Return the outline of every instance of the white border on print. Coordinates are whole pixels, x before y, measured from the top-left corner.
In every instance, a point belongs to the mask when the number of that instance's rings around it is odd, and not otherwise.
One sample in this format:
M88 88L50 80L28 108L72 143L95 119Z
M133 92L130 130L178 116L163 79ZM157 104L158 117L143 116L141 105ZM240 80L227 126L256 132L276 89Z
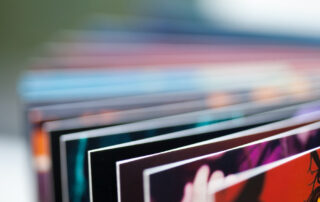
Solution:
M237 184L241 182L249 179L258 175L269 171L290 162L295 160L314 151L316 151L320 149L320 147L316 147L316 148L311 149L297 154L268 164L264 165L235 174L234 179L229 181L222 182L221 186L218 187L213 190L208 194L212 194L212 195L229 187Z
M60 151L61 159L61 174L63 179L61 180L62 184L62 192L68 192L68 184L64 183L68 183L67 174L66 149L66 141L70 141L75 140L82 138L91 138L104 136L117 134L135 130L136 131L149 129L157 127L163 127L172 126L185 123L196 121L196 117L200 114L206 113L216 115L220 113L232 112L234 110L252 110L254 105L258 110L262 107L270 107L269 103L248 102L248 103L232 105L232 107L228 106L217 109L211 109L177 115L161 118L134 123L126 124L126 127L120 126L116 126L99 129L92 130L83 132L79 132L71 134L60 136L60 143L61 153ZM282 96L276 99L280 104L283 98L287 98L290 96ZM191 120L184 120L182 119L187 116L190 119L188 116L196 116L191 118ZM170 120L179 120L178 123L174 123ZM104 150L103 149L91 150L93 151Z
M173 163L163 165L152 168L145 169L143 172L143 180L144 184L146 184L144 187L144 194L145 200L146 202L150 202L149 198L145 198L149 196L150 196L150 178L151 176L160 172L169 170L173 168L188 164L196 161L215 156L234 150L257 144L274 140L282 138L301 133L319 128L320 128L320 121L317 122L306 126L305 126L292 130L285 132L275 136L269 137L240 146L230 149L210 154L185 160Z
M130 163L135 162L133 161L144 159L150 157L155 157L160 154L164 154L173 152L179 150L188 149L205 145L213 143L226 141L232 139L238 138L246 136L250 136L255 133L264 131L272 129L278 129L283 127L287 127L291 125L299 124L319 120L320 112L311 113L302 115L274 123L258 127L251 129L245 131L239 132L222 137L216 138L198 143L193 144L170 150L153 154L142 156L124 160L118 161L116 163L117 176L118 198L119 200L121 197L121 175L120 168L123 164ZM243 118L243 119L251 119L256 120L256 115L251 115L253 116ZM132 144L138 144L141 142L136 141ZM188 131L196 131L193 129L188 129ZM128 145L123 144L118 147L124 146L123 147ZM258 116L262 116L266 113L262 113ZM172 133L173 135L180 132L175 132L177 133ZM249 121L248 125L250 124L250 120ZM238 120L233 120L236 121Z

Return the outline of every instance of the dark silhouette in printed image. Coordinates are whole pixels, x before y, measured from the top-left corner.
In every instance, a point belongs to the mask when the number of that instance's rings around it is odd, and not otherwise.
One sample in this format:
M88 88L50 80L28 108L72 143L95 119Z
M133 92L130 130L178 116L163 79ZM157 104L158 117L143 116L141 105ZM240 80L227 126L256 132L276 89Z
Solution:
M315 175L314 179L310 185L312 185L312 191L307 201L308 202L318 202L320 199L320 186L315 187L317 183L319 186L320 182L320 160L318 155L317 152L313 152L312 151L311 156L310 162L309 169L308 173L309 171L312 175L316 174ZM313 161L316 164L317 168L316 170L312 170L311 167Z

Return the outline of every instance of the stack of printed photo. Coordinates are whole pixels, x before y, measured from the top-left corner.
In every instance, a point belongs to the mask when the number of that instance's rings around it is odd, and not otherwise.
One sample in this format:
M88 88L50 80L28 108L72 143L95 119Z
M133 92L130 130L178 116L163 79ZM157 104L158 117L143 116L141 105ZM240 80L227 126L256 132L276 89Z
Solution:
M314 39L247 33L238 33L211 29L205 25L159 19L149 19L129 18L120 20L97 20L84 26L82 30L66 30L43 46L42 54L29 60L30 70L21 77L19 92L25 109L25 132L29 145L39 202L212 202L300 201L316 202L320 200L320 42Z

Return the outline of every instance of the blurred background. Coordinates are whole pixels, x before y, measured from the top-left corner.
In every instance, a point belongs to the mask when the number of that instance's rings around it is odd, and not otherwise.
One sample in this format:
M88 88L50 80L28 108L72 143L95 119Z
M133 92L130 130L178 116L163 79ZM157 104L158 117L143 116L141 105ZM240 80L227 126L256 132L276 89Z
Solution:
M22 140L22 124L23 119L22 108L16 91L20 75L28 68L28 60L33 56L41 54L41 49L44 43L53 39L59 31L66 29L81 29L88 20L93 16L99 15L142 16L146 18L151 17L159 17L171 19L205 23L214 28L243 32L270 34L275 34L285 36L297 36L308 37L317 39L320 33L320 2L315 0L304 1L290 0L279 1L275 0L95 0L91 1L79 0L57 0L53 1L41 0L18 1L2 0L0 11L0 81L1 97L0 106L1 114L0 119L1 157L8 162L1 164L1 181L7 183L0 186L0 197L11 197L10 200L0 200L1 201L35 201L32 195L32 189L25 179L29 179L28 173L21 168L28 160L26 153L26 146ZM17 185L17 181L22 182Z
M4 0L1 7L0 18L0 35L1 99L1 104L0 108L3 115L0 122L1 134L16 135L19 133L20 124L18 122L20 119L18 100L16 94L16 85L20 74L28 67L27 62L30 57L40 54L42 46L45 42L49 41L60 31L66 29L81 29L92 16L103 15L109 15L126 16L130 15L147 17L159 17L177 20L206 23L210 26L233 31L260 33L294 36L318 37L320 33L320 13L318 12L320 7L320 2L313 0L308 1L307 3L295 0L284 0L280 2L275 0L262 0L258 1L250 0L163 0L159 1L155 0L101 0L87 1L81 0L55 1L31 0L27 2L15 2Z
M30 165L27 146L24 140L22 129L23 123L23 114L22 107L17 92L17 84L20 77L24 70L28 68L28 58L37 54L40 50L43 43L51 39L59 30L76 28L81 26L84 20L96 12L118 14L129 13L127 4L131 1L120 0L114 1L94 0L96 1L74 0L58 0L54 1L42 0L17 1L3 0L0 9L0 95L0 156L3 161L0 165L0 175L1 179L0 188L0 201L25 202L32 202L36 201L34 186L32 185L33 179L30 170L26 169L26 165Z
M27 64L28 58L37 54L43 43L50 40L59 30L81 27L86 19L94 13L100 12L101 13L120 14L120 15L129 13L128 7L125 0L109 1L98 0L96 1L72 0L64 1L60 0L56 1L46 1L34 0L18 2L4 0L1 7L0 18L0 44L1 90L1 110L2 114L0 124L1 134L13 135L17 135L21 125L17 122L22 120L20 106L18 103L16 85L20 74L28 67Z

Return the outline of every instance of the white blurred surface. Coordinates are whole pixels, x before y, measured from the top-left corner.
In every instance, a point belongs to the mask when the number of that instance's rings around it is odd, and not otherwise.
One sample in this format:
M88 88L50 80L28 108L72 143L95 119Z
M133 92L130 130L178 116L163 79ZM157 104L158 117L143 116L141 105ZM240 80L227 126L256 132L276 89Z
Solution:
M25 140L21 137L11 136L0 134L0 160L1 158L0 167L0 201L5 202L34 202L36 201L34 193L33 183L33 178L31 174L28 150Z
M233 30L237 30L257 32L263 33L280 34L299 35L311 37L320 37L320 1L316 0L300 1L302 0L225 0L197 0L200 11L206 18L215 23L217 23L223 27Z

